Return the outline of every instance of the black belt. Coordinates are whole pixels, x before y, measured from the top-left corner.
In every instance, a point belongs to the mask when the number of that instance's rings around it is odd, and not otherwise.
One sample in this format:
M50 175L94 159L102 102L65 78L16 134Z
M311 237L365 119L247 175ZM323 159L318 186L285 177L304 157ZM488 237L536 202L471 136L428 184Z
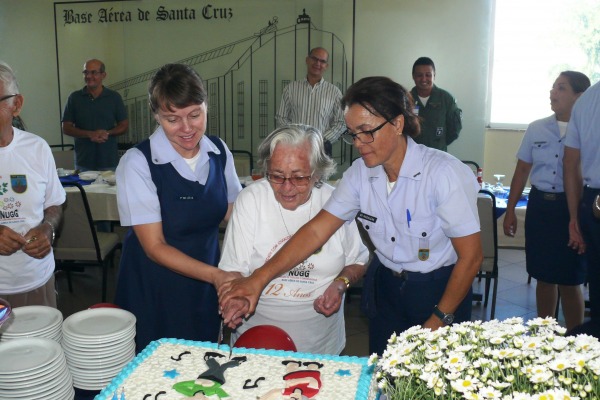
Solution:
M591 192L595 194L596 193L600 193L600 188L593 188L587 185L584 186L584 191L586 191Z
M534 186L533 186L531 190L530 195L538 196L547 201L553 201L565 199L565 193L563 192L555 192L557 193L549 192L545 192L538 189Z
M442 267L436 270L426 273L414 272L403 270L405 271L397 272L393 271L392 274L396 278L408 281L412 281L425 282L445 279L449 278L454 268L455 264L450 265Z

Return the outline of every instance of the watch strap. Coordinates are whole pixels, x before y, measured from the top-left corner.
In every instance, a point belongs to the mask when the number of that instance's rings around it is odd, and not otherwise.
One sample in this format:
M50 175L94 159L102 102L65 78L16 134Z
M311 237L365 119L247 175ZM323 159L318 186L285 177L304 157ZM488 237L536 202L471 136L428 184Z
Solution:
M445 313L440 310L436 304L434 307L433 314L437 316L440 320L446 324L450 324L453 322L454 318L454 314L449 313Z

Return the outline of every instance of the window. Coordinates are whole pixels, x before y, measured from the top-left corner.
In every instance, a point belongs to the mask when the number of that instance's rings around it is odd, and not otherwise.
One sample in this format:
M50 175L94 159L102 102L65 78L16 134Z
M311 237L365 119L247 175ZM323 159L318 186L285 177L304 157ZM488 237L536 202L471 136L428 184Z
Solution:
M503 0L495 0L495 13L494 42L492 70L490 124L491 128L523 128L532 121L552 114L549 102L549 91L560 72L566 70L575 70L585 73L594 84L600 77L600 3L596 0Z

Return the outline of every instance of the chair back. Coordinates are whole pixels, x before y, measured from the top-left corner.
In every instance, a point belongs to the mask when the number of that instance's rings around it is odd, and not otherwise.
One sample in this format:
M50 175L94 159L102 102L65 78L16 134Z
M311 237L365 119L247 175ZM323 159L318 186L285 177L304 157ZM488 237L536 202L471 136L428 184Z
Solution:
M494 194L487 190L480 190L477 202L478 211L481 229L481 237L484 259L481 270L487 272L497 272L497 260L498 256L497 251L497 230L496 207L496 203Z
M462 162L470 167L473 171L476 176L477 176L477 173L480 167L478 163L474 161L466 160L462 160Z
M237 347L278 350L291 351L297 351L295 344L289 335L282 329L273 325L258 325L249 329L240 335L233 346Z
M482 248L484 259L477 275L480 279L485 278L484 307L487 307L490 291L492 291L492 302L490 314L490 319L495 319L495 312L498 282L498 249L496 207L496 200L494 194L487 190L480 190L477 202L478 212L480 220ZM480 302L482 295L474 293L473 299ZM492 286L492 279L493 281L493 289Z
M67 144L65 145L50 145L55 162L57 168L61 168L71 170L75 169L74 154L74 145Z
M240 177L250 176L252 171L253 165L253 158L252 154L248 151L242 150L231 150L234 159L234 163L237 175Z
M102 260L97 236L86 194L82 186L77 183L66 183L62 186L68 187L69 186L74 187L78 190L68 190L64 209L62 226L57 233L57 237L54 244L54 253L55 259L66 260L77 260L100 261Z

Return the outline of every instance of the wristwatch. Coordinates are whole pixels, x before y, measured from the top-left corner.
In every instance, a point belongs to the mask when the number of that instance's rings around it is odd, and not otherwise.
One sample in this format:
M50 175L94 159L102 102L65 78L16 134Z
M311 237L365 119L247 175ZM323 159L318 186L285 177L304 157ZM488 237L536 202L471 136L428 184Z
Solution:
M342 281L346 286L346 290L349 289L350 285L350 281L347 277L343 276L338 276L338 277L333 280L336 281Z
M440 310L439 309L437 305L434 307L433 314L436 315L444 324L448 325L452 324L454 320L454 314L449 313L445 313Z
M45 220L41 223L45 223L48 224L51 228L51 239L50 243L52 246L55 240L55 229L53 225L53 224L48 221Z

